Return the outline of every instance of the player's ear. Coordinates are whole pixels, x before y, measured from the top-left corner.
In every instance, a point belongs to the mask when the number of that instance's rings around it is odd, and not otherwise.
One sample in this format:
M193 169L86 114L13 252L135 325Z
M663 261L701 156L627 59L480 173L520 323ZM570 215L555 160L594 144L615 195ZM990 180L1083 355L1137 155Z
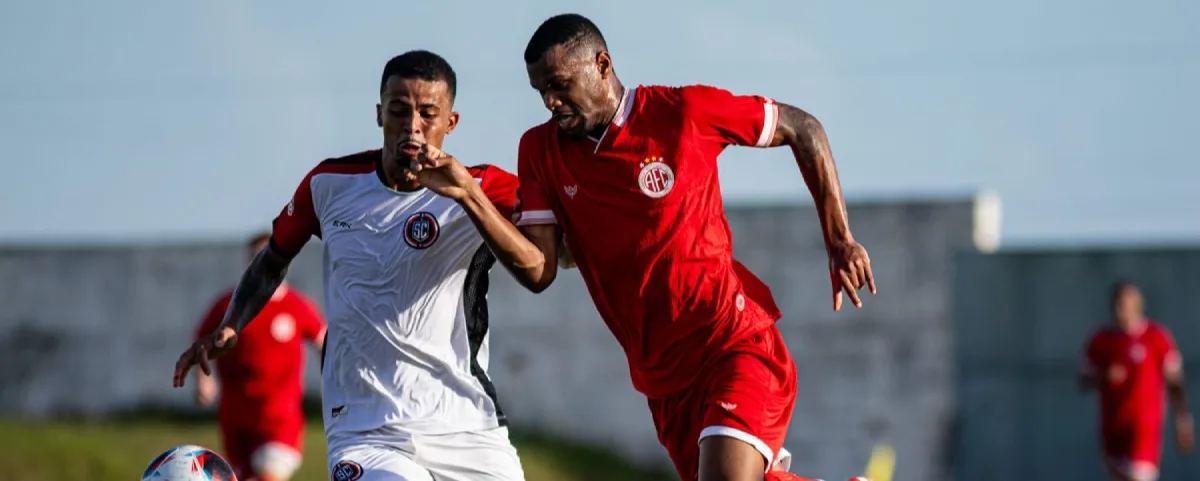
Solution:
M596 57L596 65L601 78L606 80L612 73L612 61L608 51L600 51Z
M446 130L446 134L452 133L459 121L460 116L458 112L452 112L449 116L448 122L448 126Z
M381 128L383 127L382 122L382 108L381 104L376 104L376 114L377 126Z

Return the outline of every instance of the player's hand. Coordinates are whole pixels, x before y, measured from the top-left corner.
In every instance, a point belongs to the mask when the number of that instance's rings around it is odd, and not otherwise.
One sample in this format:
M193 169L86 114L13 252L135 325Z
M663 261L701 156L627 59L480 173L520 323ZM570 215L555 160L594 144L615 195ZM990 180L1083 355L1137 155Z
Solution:
M1175 425L1177 446L1183 454L1191 454L1195 447L1195 437L1193 420L1191 414L1181 414L1175 416Z
M876 288L867 251L861 244L853 241L832 242L828 245L829 267L833 296L833 311L839 311L843 302L843 293L848 296L853 305L858 308L863 307L858 291L864 287L868 287L871 294L876 294Z
M467 196L469 190L476 182L470 172L458 162L456 158L426 143L417 158L412 162L409 171L415 173L419 182L425 187L440 195L456 200L461 200Z
M218 357L234 346L237 341L237 332L231 327L224 327L218 329L210 335L202 336L180 355L175 367L173 384L175 388L183 387L187 376L192 367L198 365L204 374L211 376L213 372L209 361Z

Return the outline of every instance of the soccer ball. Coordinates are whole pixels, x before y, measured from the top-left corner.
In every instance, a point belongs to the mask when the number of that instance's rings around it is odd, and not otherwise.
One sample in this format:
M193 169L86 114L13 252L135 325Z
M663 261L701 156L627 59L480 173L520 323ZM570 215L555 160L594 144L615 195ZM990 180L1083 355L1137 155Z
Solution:
M237 481L232 468L224 459L210 449L193 445L182 445L170 449L160 454L151 461L142 475L142 481Z

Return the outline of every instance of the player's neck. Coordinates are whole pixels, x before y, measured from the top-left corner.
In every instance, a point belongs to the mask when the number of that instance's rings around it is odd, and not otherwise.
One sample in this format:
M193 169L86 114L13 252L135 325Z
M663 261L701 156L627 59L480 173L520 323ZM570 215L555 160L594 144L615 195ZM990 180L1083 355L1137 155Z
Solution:
M1124 332L1131 335L1136 335L1140 334L1146 330L1148 323L1143 315L1127 323L1117 323L1118 328Z
M625 96L626 90L622 83L614 75L611 86L609 95L607 101L605 116L606 121L602 125L598 125L594 131L588 134L591 139L601 139L609 126L614 120L620 108Z

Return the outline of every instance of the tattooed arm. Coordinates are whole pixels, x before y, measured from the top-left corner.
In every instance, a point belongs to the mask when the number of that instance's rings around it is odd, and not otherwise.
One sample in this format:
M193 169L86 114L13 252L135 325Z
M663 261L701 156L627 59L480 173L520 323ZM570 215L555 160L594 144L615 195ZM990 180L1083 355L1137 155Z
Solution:
M260 313L282 283L291 261L311 237L320 235L320 224L314 202L310 184L313 176L322 172L337 169L363 169L359 164L343 163L322 163L306 176L297 188L292 198L273 221L272 232L267 245L254 258L243 274L232 295L219 326L212 333L204 333L186 350L181 354L176 364L173 385L178 388L183 386L187 375L191 368L198 365L203 374L212 375L209 360L221 355L236 344L238 333Z
M796 107L785 104L778 104L778 122L770 146L786 145L790 147L803 177L815 203L829 259L830 276L833 292L833 311L841 309L843 291L855 307L863 306L857 290L867 287L871 294L877 292L866 249L855 240L851 232L844 200L836 168L824 127L815 117Z
M232 328L236 332L241 332L249 322L258 315L284 280L292 258L279 253L273 245L267 245L253 260L243 274L235 290L220 326Z
M801 109L787 104L778 104L778 123L772 140L769 146L773 147L785 145L791 148L797 164L815 203L823 233L826 242L848 242L853 241L836 167L823 126L815 117Z
M213 375L209 361L223 354L236 345L238 333L259 314L283 281L292 257L280 253L273 243L259 252L246 270L234 291L221 323L214 332L202 336L180 356L175 368L174 387L182 387L192 366L198 365L202 375Z

